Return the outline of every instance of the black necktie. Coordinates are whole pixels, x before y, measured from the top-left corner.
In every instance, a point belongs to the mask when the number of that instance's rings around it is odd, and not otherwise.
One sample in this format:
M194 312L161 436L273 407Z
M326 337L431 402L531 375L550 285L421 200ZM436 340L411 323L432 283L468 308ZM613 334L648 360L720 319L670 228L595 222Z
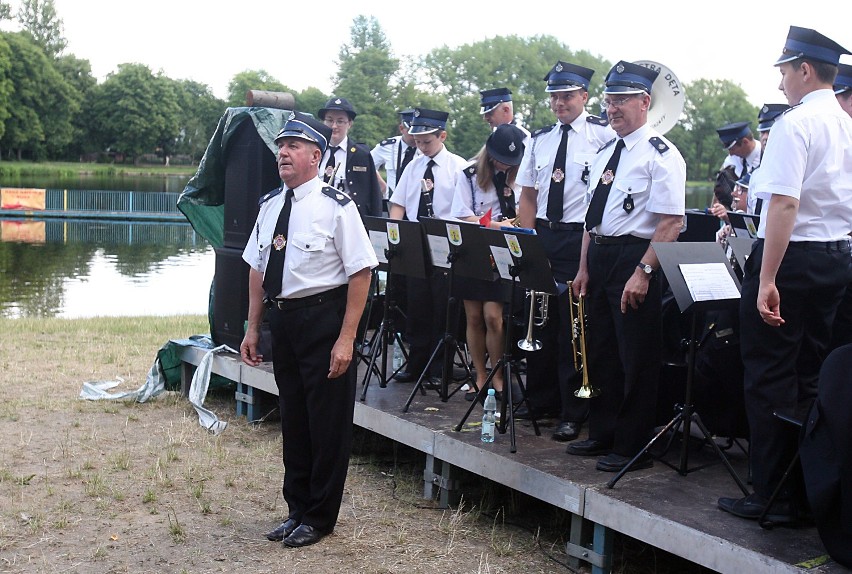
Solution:
M396 174L397 184L405 168L408 164L413 159L416 148L412 146L408 146L404 153L400 164Z
M604 171L598 184L596 187L586 214L586 230L589 231L601 223L608 195L612 185L622 150L625 146L623 139L619 139L616 144L613 153L605 167Z
M278 218L273 236L273 241L263 280L263 288L268 298L272 299L278 297L282 289L283 270L290 214L292 209L294 191L287 189L285 197L285 201Z
M555 158L548 195L546 216L550 222L557 223L561 221L563 213L563 199L565 180L565 169L567 149L568 133L571 129L570 125L563 124L561 127L562 132L561 139Z
M332 177L334 173L334 169L336 164L335 154L338 149L340 149L339 146L333 146L329 148L330 153L328 161L325 168L323 180L326 184L330 183Z
M434 185L434 179L432 167L435 165L435 161L430 159L425 170L422 182L422 186L418 214L418 218L423 217L433 217L432 196Z
M512 190L506 186L506 172L500 171L496 171L491 178L494 184L498 199L502 215L504 219L514 219L516 214L514 198L514 194Z

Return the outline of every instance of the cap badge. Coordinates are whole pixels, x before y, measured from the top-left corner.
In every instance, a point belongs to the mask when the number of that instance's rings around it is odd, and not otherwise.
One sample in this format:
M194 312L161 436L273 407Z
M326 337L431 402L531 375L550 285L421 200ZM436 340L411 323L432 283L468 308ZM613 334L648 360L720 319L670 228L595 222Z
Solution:
M286 238L282 234L278 234L280 235L275 236L272 243L273 246L276 251L280 251L285 248L286 244Z
M620 74L624 72L625 68L622 64L618 64L616 67L616 71Z
M420 115L420 110L418 109L413 113L414 117L419 117Z
M342 104L341 98L340 100L339 98L335 100L334 103L338 105Z
M614 173L612 169L608 169L602 174L601 178L601 182L605 185L610 185L614 180Z
M765 114L766 113L770 110L769 109L767 105L764 105L761 111L761 112Z
M510 152L514 152L516 148L515 144L514 142L510 142L508 149Z
M560 72L563 71L563 67L560 61L554 68L556 72Z
M551 179L556 183L560 183L565 177L565 175L561 168L557 168L553 170Z

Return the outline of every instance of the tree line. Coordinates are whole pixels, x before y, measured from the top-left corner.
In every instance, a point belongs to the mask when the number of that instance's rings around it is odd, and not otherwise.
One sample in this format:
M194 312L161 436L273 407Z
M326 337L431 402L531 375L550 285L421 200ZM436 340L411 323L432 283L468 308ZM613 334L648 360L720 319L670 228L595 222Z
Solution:
M504 86L512 90L515 111L523 125L532 130L555 122L543 79L558 59L596 69L589 92L589 113L598 113L604 77L613 64L584 50L574 51L554 36L500 36L453 48L439 47L420 57L396 59L381 27L375 17L358 16L353 20L349 41L340 46L332 95L311 86L298 92L262 70L244 70L230 80L226 101L214 96L209 86L190 80L175 80L135 62L121 64L100 83L92 76L90 61L64 53L67 43L52 0L25 0L15 16L4 1L0 0L0 20L16 18L23 29L19 32L0 32L0 155L1 159L135 161L153 153L164 162L177 155L198 163L226 107L244 106L248 89L292 92L298 110L315 114L333 94L349 98L359 114L349 135L371 147L397 131L399 110L414 106L450 111L447 146L463 157L473 157L484 143L490 129L479 114L479 90ZM679 124L666 134L686 158L689 180L710 180L727 153L719 145L715 128L734 121L756 121L758 109L749 103L743 88L727 80L700 79L684 85L686 102Z

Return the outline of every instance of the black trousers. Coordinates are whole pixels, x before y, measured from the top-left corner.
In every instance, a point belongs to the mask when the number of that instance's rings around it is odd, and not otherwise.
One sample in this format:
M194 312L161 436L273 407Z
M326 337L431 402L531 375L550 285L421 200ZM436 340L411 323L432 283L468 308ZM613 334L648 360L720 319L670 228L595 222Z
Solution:
M751 436L749 445L754 491L768 499L778 484L784 471L798 448L798 429L774 416L775 411L801 419L805 417L816 395L819 370L826 355L836 310L852 274L852 264L848 242L817 243L791 241L775 278L780 297L780 310L785 323L778 328L765 325L756 308L760 272L764 246L762 240L757 240L745 265L740 308L741 350L744 366L744 383L745 403ZM782 496L789 497L795 495L798 484L788 483Z
M623 289L647 249L648 243L604 245L590 244L588 254L589 282L585 304L588 319L587 336L587 366L590 383L601 390L599 397L589 400L589 438L613 444L612 452L624 456L633 456L645 446L653 431L662 354L662 299L660 278L656 275L649 280L648 292L643 303L635 310L628 306L627 313L622 313L620 308Z
M406 285L407 295L407 313L406 338L409 344L409 356L408 371L418 376L424 370L431 355L439 341L441 341L446 330L449 289L448 276L444 270L435 269L432 276L425 279L407 277ZM436 376L441 375L443 354L440 349L438 354L430 366L430 374ZM451 325L454 335L458 332L457 325Z
M352 443L357 360L353 359L349 369L344 375L334 379L327 378L332 348L339 335L346 306L346 296L317 305L286 311L271 309L268 314L273 344L273 369L279 393L285 474L282 491L289 508L289 517L329 534L336 524L342 499Z
M560 285L561 293L556 297L550 297L547 323L542 327L535 329L535 337L542 342L542 349L527 353L527 373L526 388L530 402L537 409L551 411L558 407L561 421L584 421L588 415L588 401L575 397L574 392L580 385L581 380L573 366L573 352L571 343L570 296L567 290L567 282L574 279L578 270L583 230L552 230L538 223L536 230L547 255L554 278Z

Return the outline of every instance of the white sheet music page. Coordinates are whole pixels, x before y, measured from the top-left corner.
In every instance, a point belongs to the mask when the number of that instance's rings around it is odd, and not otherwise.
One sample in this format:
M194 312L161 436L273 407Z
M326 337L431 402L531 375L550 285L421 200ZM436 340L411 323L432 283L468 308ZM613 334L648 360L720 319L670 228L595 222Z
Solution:
M514 263L508 248L492 246L490 246L491 253L500 275L502 279L512 280L513 278L510 272L510 268Z
M450 252L449 241L447 237L427 234L428 247L431 253L433 265L437 267L450 268L450 264L448 258Z
M372 246L379 262L380 263L387 263L387 259L385 255L385 250L387 250L389 246L386 232L381 232L373 230L369 230L368 233Z
M740 298L740 293L732 277L728 272L724 263L717 262L713 263L698 263L694 264L680 263L679 267L688 288L694 301L705 301L735 299Z

